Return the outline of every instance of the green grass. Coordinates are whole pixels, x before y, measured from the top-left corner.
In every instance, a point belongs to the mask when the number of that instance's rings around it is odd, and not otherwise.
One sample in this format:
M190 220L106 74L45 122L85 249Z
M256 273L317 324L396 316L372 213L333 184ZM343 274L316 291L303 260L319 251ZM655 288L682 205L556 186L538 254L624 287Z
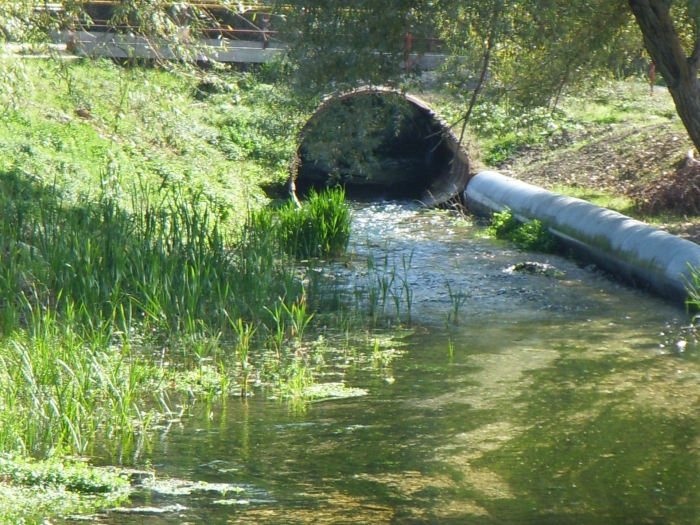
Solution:
M296 132L314 101L298 104L282 84L272 85L251 74L227 73L206 79L152 69L120 68L109 62L28 62L18 64L27 78L27 96L8 105L0 120L0 422L0 454L11 452L17 465L26 457L57 459L67 454L92 456L97 448L115 458L131 456L148 442L151 423L169 415L174 400L248 395L264 387L279 395L303 397L323 366L323 354L354 343L349 331L368 327L362 313L343 307L341 285L325 273L319 257L334 258L346 251L352 218L341 191L313 195L300 210L293 204L269 208L261 186L284 181L295 149ZM108 502L110 495L89 503L76 487L49 482L39 466L30 475L18 467L12 474L0 472L0 498L11 497L14 503L0 502L0 522L37 522L61 512L86 511ZM314 323L318 311L329 341L344 338L344 345L317 345ZM67 494L64 506L48 495L47 484Z
M228 210L239 221L244 221L250 203L257 206L265 200L259 184L284 181L287 176L287 167L296 147L296 134L316 104L315 100L298 101L282 84L265 84L251 74L221 73L217 75L166 72L158 69L122 68L109 61L67 61L59 62L35 60L16 63L28 80L21 99L4 114L0 131L0 170L13 170L30 174L47 184L55 183L75 196L99 192L103 183L128 189L134 182L143 181L155 187L183 184L199 191ZM76 110L89 111L89 119L79 117ZM0 65L7 68L12 59L4 57Z
M607 208L629 216L639 216L633 200L623 195L616 195L610 192L602 191L570 186L554 186L551 191L568 196L581 199L590 202L595 205Z
M513 105L506 97L495 101L482 98L474 109L468 127L470 152L474 160L492 166L510 162L522 152L535 148L557 148L571 145L579 147L602 132L617 128L669 123L680 133L684 132L671 98L664 88L658 88L654 97L650 96L648 83L628 78L624 81L601 81L594 87L563 94L556 109L549 107L525 107ZM425 96L451 124L463 116L467 102L448 92L436 93L426 93Z
M615 124L619 123L632 124L648 124L651 120L660 122L671 121L678 123L679 129L683 129L672 100L667 94L665 88L657 86L655 95L651 96L648 82L630 79L623 81L614 81L602 82L587 91L568 95L564 100L562 106L567 113L574 119L583 123L590 122L602 124Z
M345 195L343 189L331 189L321 193L311 191L306 202L300 207L291 201L276 209L268 208L251 213L245 230L263 232L266 237L270 237L287 255L299 260L318 257L336 256L345 252L350 238L350 226L351 216L349 208L345 203Z
M2 365L0 376L0 416L5 423L0 430L0 450L47 457L66 452L88 454L97 437L111 436L114 441L126 447L134 437L135 433L147 430L152 413L141 404L148 397L161 374L153 365L149 365L130 345L126 337L115 338L110 342L101 342L101 333L90 338L77 333L69 323L61 324L48 312L33 320L31 328L17 331L3 339L0 345L0 361Z

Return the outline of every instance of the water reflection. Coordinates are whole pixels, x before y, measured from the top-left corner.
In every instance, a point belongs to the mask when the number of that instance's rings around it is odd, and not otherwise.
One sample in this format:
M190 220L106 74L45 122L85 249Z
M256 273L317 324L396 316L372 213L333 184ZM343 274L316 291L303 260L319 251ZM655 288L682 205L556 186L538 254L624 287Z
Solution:
M202 490L183 495L147 489L133 496L133 507L171 509L163 514L110 513L99 520L108 523L182 523L293 524L320 523L561 524L696 523L700 506L700 419L700 370L695 343L683 310L624 286L603 274L564 258L519 253L500 243L480 237L479 230L444 215L390 204L359 209L356 214L355 258L389 255L400 259L410 253L411 263L406 276L415 291L415 331L403 356L391 362L389 370L351 372L348 385L369 390L367 397L314 403L304 413L265 399L229 400L225 406L197 406L187 418L154 441L148 460L160 477L234 485L241 490ZM564 276L504 272L511 264L532 260L553 264ZM453 289L470 291L460 324L445 322L452 303L446 283Z

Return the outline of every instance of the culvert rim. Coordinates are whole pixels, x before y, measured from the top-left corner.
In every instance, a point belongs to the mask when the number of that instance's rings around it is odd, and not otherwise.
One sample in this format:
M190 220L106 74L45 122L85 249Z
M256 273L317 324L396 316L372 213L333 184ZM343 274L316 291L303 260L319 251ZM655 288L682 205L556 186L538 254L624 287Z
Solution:
M418 97L394 88L383 86L364 86L341 94L327 96L307 120L297 136L297 146L294 158L290 166L290 174L287 185L292 198L298 202L297 189L297 181L299 174L299 170L302 165L301 150L311 123L328 109L332 104L361 96L390 94L400 97L409 102L424 115L430 124L437 127L442 136L440 144L444 143L449 150L450 157L445 169L433 177L432 183L428 184L417 200L425 207L436 206L460 199L471 177L469 155L449 126L429 104Z

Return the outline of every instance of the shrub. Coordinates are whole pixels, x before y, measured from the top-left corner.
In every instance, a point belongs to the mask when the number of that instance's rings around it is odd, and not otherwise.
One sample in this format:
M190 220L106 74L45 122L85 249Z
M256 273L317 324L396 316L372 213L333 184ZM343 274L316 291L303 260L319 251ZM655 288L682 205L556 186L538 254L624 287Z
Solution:
M487 230L488 233L496 238L509 240L515 243L519 248L531 251L536 251L550 253L557 251L558 247L558 241L548 230L541 221L535 220L526 223L522 223L512 215L511 211L507 209L502 212L494 214L492 220L491 224Z

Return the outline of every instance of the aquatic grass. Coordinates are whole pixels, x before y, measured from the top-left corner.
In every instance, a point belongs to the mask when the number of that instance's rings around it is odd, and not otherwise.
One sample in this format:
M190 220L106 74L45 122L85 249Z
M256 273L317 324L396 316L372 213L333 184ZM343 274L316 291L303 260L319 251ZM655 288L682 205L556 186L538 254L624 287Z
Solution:
M303 341L304 333L308 325L311 321L314 315L313 313L307 315L307 304L304 296L303 296L297 301L288 306L283 302L280 304L287 314L289 319L292 337L300 344Z
M314 384L313 376L309 367L301 357L297 357L292 362L287 369L279 385L279 389L284 397L299 398L304 398L304 392Z
M271 335L271 341L276 353L277 360L280 360L283 347L283 343L285 339L286 325L283 315L285 309L282 301L278 301L272 309L265 307L274 322L274 329L266 328Z
M384 325L399 324L403 323L410 324L413 302L413 291L410 281L409 274L412 262L412 253L408 255L402 254L400 262L395 258L385 255L379 265L370 252L366 258L363 269L356 271L351 296L354 310L360 318L365 317L369 318L371 322L368 328ZM386 307L390 300L394 307L394 315L389 314ZM405 311L406 315L401 314Z
M293 374L292 382L307 382L300 363L290 369L287 364L304 344L305 333L314 315L309 309L301 273L279 246L279 239L262 222L239 233L225 223L221 212L203 193L174 185L155 193L145 185L132 187L127 203L108 188L95 197L66 197L57 186L45 186L12 173L0 174L0 185L12 190L0 193L0 245L5 250L0 260L0 313L3 321L0 345L2 400L0 416L15 423L0 428L0 450L19 450L25 453L50 455L59 448L82 454L102 435L127 442L146 429L153 415L141 404L146 397L171 384L191 392L219 392L226 396L238 381L242 395L248 393L255 364L265 358L252 355L254 347L264 354L269 350L252 341L260 327L273 327L278 368ZM143 357L154 343L167 349L169 364L148 365ZM323 241L334 253L347 245L349 222L343 226L341 240L327 239ZM344 212L348 211L340 199L332 200ZM196 377L189 378L188 369L192 368Z
M404 291L407 310L407 321L410 326L411 320L411 315L413 299L413 290L410 285L408 275L411 268L414 251L413 251L407 256L402 254L402 264L403 276L401 280L402 287Z
M687 294L685 302L687 310L694 314L693 323L695 326L700 320L700 268L688 265L688 269L690 273L690 278L686 280L685 286Z
M59 323L53 313L36 311L30 330L19 330L0 341L0 418L3 422L0 432L0 450L47 456L64 449L81 454L86 453L97 435L109 436L113 439L128 442L136 431L144 431L149 423L148 410L137 406L158 378L158 371L135 354L126 338L115 340L108 346L99 345L100 335L92 340L84 333L78 333L69 326Z
M239 318L236 322L229 320L238 339L235 350L235 354L241 369L241 396L247 395L249 390L249 379L252 372L252 368L249 357L251 346L251 341L257 329Z
M447 315L446 320L446 324L452 323L458 326L459 322L459 315L462 307L471 295L471 293L462 290L454 291L449 281L446 281L446 286L451 305L451 310Z
M143 318L145 323L167 333L186 331L201 321L223 326L227 315L247 318L257 322L265 315L264 306L271 304L279 297L300 295L303 289L291 266L278 256L278 248L263 240L254 244L241 242L223 224L220 215L201 193L175 187L157 196L146 188L134 188L129 208L106 193L93 201L85 199L73 204L66 201L54 187L40 189L44 204L34 213L27 203L9 203L1 212L0 245L7 247L11 256L0 259L0 285L4 333L8 333L21 325L26 316L16 299L33 288L45 304L62 312L70 305L77 305L80 322L96 326L116 320L124 323L123 313Z
M391 296L395 307L396 319L400 319L401 313L401 309L403 302L403 298L405 290L403 287L391 291Z

